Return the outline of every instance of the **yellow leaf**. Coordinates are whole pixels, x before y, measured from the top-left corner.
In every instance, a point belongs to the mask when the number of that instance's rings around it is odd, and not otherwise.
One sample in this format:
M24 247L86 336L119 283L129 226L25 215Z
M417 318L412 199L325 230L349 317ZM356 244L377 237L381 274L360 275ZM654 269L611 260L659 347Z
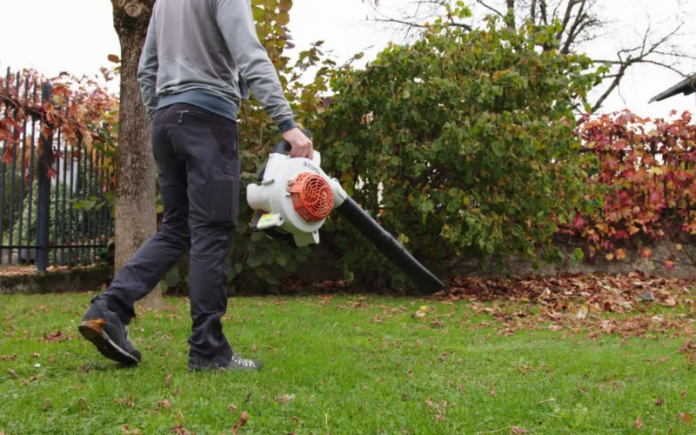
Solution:
M614 255L613 253L610 253L606 254L606 257L607 261L612 261L614 259Z
M589 311L589 307L588 305L584 305L578 309L576 315L576 317L579 319L585 319Z
M616 259L619 260L624 260L626 257L626 251L623 249L618 249L616 252Z

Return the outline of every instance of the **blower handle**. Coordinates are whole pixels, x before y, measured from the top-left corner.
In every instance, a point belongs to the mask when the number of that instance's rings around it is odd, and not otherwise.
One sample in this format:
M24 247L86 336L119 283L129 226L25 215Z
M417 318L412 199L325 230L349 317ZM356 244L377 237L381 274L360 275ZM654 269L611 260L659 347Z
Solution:
M283 155L290 151L292 147L291 147L290 143L284 140L280 140L282 141L277 142L270 153L284 154ZM313 137L313 133L308 129L302 129L301 131L310 139Z
M291 147L290 143L284 140L281 140L274 146L271 152L271 153L282 154L286 154L286 152L290 151Z

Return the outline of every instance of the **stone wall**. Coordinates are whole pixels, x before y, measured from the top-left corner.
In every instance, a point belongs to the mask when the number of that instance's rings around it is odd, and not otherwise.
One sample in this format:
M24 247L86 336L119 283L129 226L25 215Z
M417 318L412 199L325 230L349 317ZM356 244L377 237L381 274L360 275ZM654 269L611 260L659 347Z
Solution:
M696 238L683 235L676 238L667 238L657 241L642 240L642 244L653 251L653 255L648 259L640 257L640 250L638 246L626 248L626 258L620 261L616 260L608 261L603 253L597 255L594 261L590 260L586 242L578 238L556 238L556 246L565 253L572 254L576 248L582 249L586 257L577 265L567 264L561 267L542 263L541 269L535 271L532 266L532 261L514 256L507 261L509 272L497 272L491 269L481 270L476 261L463 259L457 262L456 268L465 276L503 276L507 274L525 277L533 274L537 276L552 276L561 273L594 273L603 272L613 274L624 274L634 271L640 271L651 274L674 278L696 278ZM671 271L666 269L664 265L667 260L673 261L675 268ZM677 249L680 244L682 249Z
M0 295L19 294L42 294L53 293L97 291L105 284L109 283L113 277L113 267L104 266L92 268L80 268L43 273L35 272L23 274L5 275L0 275Z
M593 261L590 260L586 242L579 238L557 238L555 244L565 253L572 254L577 247L585 252L585 258L577 265L568 264L562 267L542 263L541 269L535 271L530 260L513 256L507 261L508 271L496 271L491 267L482 270L476 260L462 258L452 261L452 269L464 276L488 276L492 277L514 275L525 277L532 275L541 276L552 276L562 273L594 273L603 272L613 274L624 274L634 271L641 271L646 273L675 278L696 278L696 238L683 235L676 239L668 238L658 241L644 240L640 242L654 251L650 259L640 258L640 250L638 246L625 248L627 253L626 259L619 261L608 261L602 253ZM313 247L309 260L297 271L303 278L323 280L338 280L342 278L341 270L338 264L339 260L320 246ZM664 268L664 263L669 260L673 261L676 267L670 271ZM680 249L676 249L678 244L682 245Z

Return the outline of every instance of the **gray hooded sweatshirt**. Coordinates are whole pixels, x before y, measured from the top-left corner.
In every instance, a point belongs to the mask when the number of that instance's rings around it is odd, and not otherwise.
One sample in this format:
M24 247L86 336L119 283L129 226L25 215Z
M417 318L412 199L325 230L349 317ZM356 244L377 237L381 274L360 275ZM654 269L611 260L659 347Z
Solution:
M179 103L191 104L236 121L241 102L249 96L247 84L264 109L283 132L295 127L293 114L284 94L275 69L257 35L251 9L250 0L158 0L155 4L139 66L138 75L143 101L146 107L148 116L152 119L156 110Z

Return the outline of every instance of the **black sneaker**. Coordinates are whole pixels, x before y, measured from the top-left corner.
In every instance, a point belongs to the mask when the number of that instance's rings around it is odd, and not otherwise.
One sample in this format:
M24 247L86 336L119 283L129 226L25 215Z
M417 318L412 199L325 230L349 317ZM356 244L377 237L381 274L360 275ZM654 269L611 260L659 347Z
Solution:
M107 306L106 300L97 300L93 299L92 304L83 318L82 322L79 326L79 331L83 337L94 344L98 351L106 357L110 359L126 365L134 365L139 363L141 359L141 354L135 347L128 337L128 328L115 312L110 310Z
M224 371L239 372L258 371L265 367L261 361L255 361L243 358L238 355L233 355L228 363L223 365L216 363L202 365L189 362L189 371L195 372L200 371Z

